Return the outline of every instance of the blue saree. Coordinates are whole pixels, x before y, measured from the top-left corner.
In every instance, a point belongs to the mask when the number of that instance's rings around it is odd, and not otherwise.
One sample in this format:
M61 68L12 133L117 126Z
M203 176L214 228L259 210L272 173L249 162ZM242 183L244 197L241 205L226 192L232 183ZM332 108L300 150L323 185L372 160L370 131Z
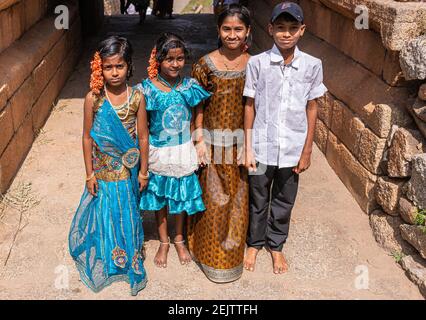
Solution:
M83 283L93 291L98 292L115 281L125 281L129 283L131 295L135 295L146 286L147 278L143 263L144 258L141 253L144 239L142 220L138 207L140 199L137 176L139 168L139 152L135 133L131 136L127 119L122 122L118 116L123 110L115 110L105 99L96 112L91 132L91 136L95 142L94 159L94 168L99 187L96 198L85 189L71 226L69 237L69 247L70 253L75 262ZM131 107L129 115L133 128L135 124L136 115L141 95L134 88L130 102ZM124 107L127 111L127 103Z

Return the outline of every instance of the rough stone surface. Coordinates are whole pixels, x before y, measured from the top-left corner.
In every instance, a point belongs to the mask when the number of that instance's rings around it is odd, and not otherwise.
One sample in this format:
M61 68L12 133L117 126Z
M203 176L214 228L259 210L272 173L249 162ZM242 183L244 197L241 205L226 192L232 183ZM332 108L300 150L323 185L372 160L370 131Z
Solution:
M403 222L401 218L388 215L380 210L376 210L371 213L369 217L370 221L370 225L372 229L374 237L379 244L387 251L393 253L399 253L410 254L416 252L413 248L403 240L399 227Z
M402 268L406 271L406 273L411 280L418 285L421 293L426 297L426 262L421 256L417 255L410 255L402 258L401 263Z
M326 153L326 149L329 129L326 126L320 119L317 119L316 125L315 136L315 141L319 148L324 154Z
M421 209L426 209L426 194L425 190L426 182L426 153L414 156L412 159L412 173L411 178L408 184L407 197L411 200Z
M412 246L416 248L416 249L425 260L426 258L426 231L420 226L416 226L404 224L400 226L401 234L403 238L404 239L409 242Z
M420 154L426 152L426 142L422 135L419 131L403 128L399 128L395 133L388 154L388 175L392 177L409 177L411 174L411 160L414 155Z
M326 157L330 165L354 197L364 212L369 213L378 207L374 196L374 186L377 179L376 175L372 174L359 163L359 162L339 139L329 130L328 139Z
M376 135L370 129L366 128L362 132L360 137L358 158L361 163L371 172L375 174L380 174L380 164L382 160L386 144L386 139L380 138Z
M417 117L418 118L424 122L426 122L426 101L424 101L420 99L416 99L416 101L413 106L413 111Z
M404 180L395 179L391 179L387 177L381 177L377 180L377 184L375 190L375 195L377 202L381 205L385 212L389 214L394 216L398 215L398 203L402 192L402 188L404 184Z
M421 85L418 92L418 96L421 100L426 101L426 83Z
M426 35L422 35L422 36L407 42L403 47L400 53L400 60L401 68L407 80L422 79L426 79Z
M399 201L399 211L400 215L405 222L411 225L414 225L418 213L417 212L417 208L412 202L407 199L403 197L401 197Z

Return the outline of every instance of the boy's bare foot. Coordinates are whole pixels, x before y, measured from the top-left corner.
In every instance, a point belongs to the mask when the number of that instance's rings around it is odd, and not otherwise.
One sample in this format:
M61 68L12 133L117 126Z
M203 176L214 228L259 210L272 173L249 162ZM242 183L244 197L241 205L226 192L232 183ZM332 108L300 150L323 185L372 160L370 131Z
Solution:
M185 242L184 240L180 241L174 241L174 243L179 259L181 264L184 265L185 265L189 264L192 260L192 259L186 247Z
M160 245L158 250L154 259L154 262L156 266L162 268L166 268L167 266L167 257L169 249L170 243L171 242L164 242L160 241Z
M285 273L288 269L288 265L286 260L282 252L281 251L277 251L269 250L270 251L273 262L273 270L274 274L281 274Z
M244 260L244 268L249 271L254 271L255 266L256 262L257 255L259 251L260 250L253 247L248 247L246 251L246 254Z

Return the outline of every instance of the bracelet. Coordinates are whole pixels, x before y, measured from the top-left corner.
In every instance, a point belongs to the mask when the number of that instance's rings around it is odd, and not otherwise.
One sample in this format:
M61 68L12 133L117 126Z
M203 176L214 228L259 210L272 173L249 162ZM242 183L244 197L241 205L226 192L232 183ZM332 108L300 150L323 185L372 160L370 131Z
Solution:
M93 171L87 178L86 176L86 181L89 181L95 177L95 172Z
M146 175L142 175L140 171L139 173L139 177L144 180L148 180L150 175L148 171Z

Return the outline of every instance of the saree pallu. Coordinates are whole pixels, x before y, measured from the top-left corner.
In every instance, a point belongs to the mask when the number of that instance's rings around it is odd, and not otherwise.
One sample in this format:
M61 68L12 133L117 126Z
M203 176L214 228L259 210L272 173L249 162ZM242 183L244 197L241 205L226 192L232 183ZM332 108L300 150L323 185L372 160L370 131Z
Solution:
M141 215L138 208L140 199L137 180L139 157L139 151L136 143L137 139L133 139L118 117L116 112L106 100L96 113L91 133L99 155L104 158L102 162L95 158L94 162L99 162L94 167L99 186L96 198L85 189L71 226L69 237L69 247L70 253L75 262L83 283L93 291L98 292L115 281L125 281L129 283L131 295L135 295L146 286L147 278L143 263L142 249L144 238Z

